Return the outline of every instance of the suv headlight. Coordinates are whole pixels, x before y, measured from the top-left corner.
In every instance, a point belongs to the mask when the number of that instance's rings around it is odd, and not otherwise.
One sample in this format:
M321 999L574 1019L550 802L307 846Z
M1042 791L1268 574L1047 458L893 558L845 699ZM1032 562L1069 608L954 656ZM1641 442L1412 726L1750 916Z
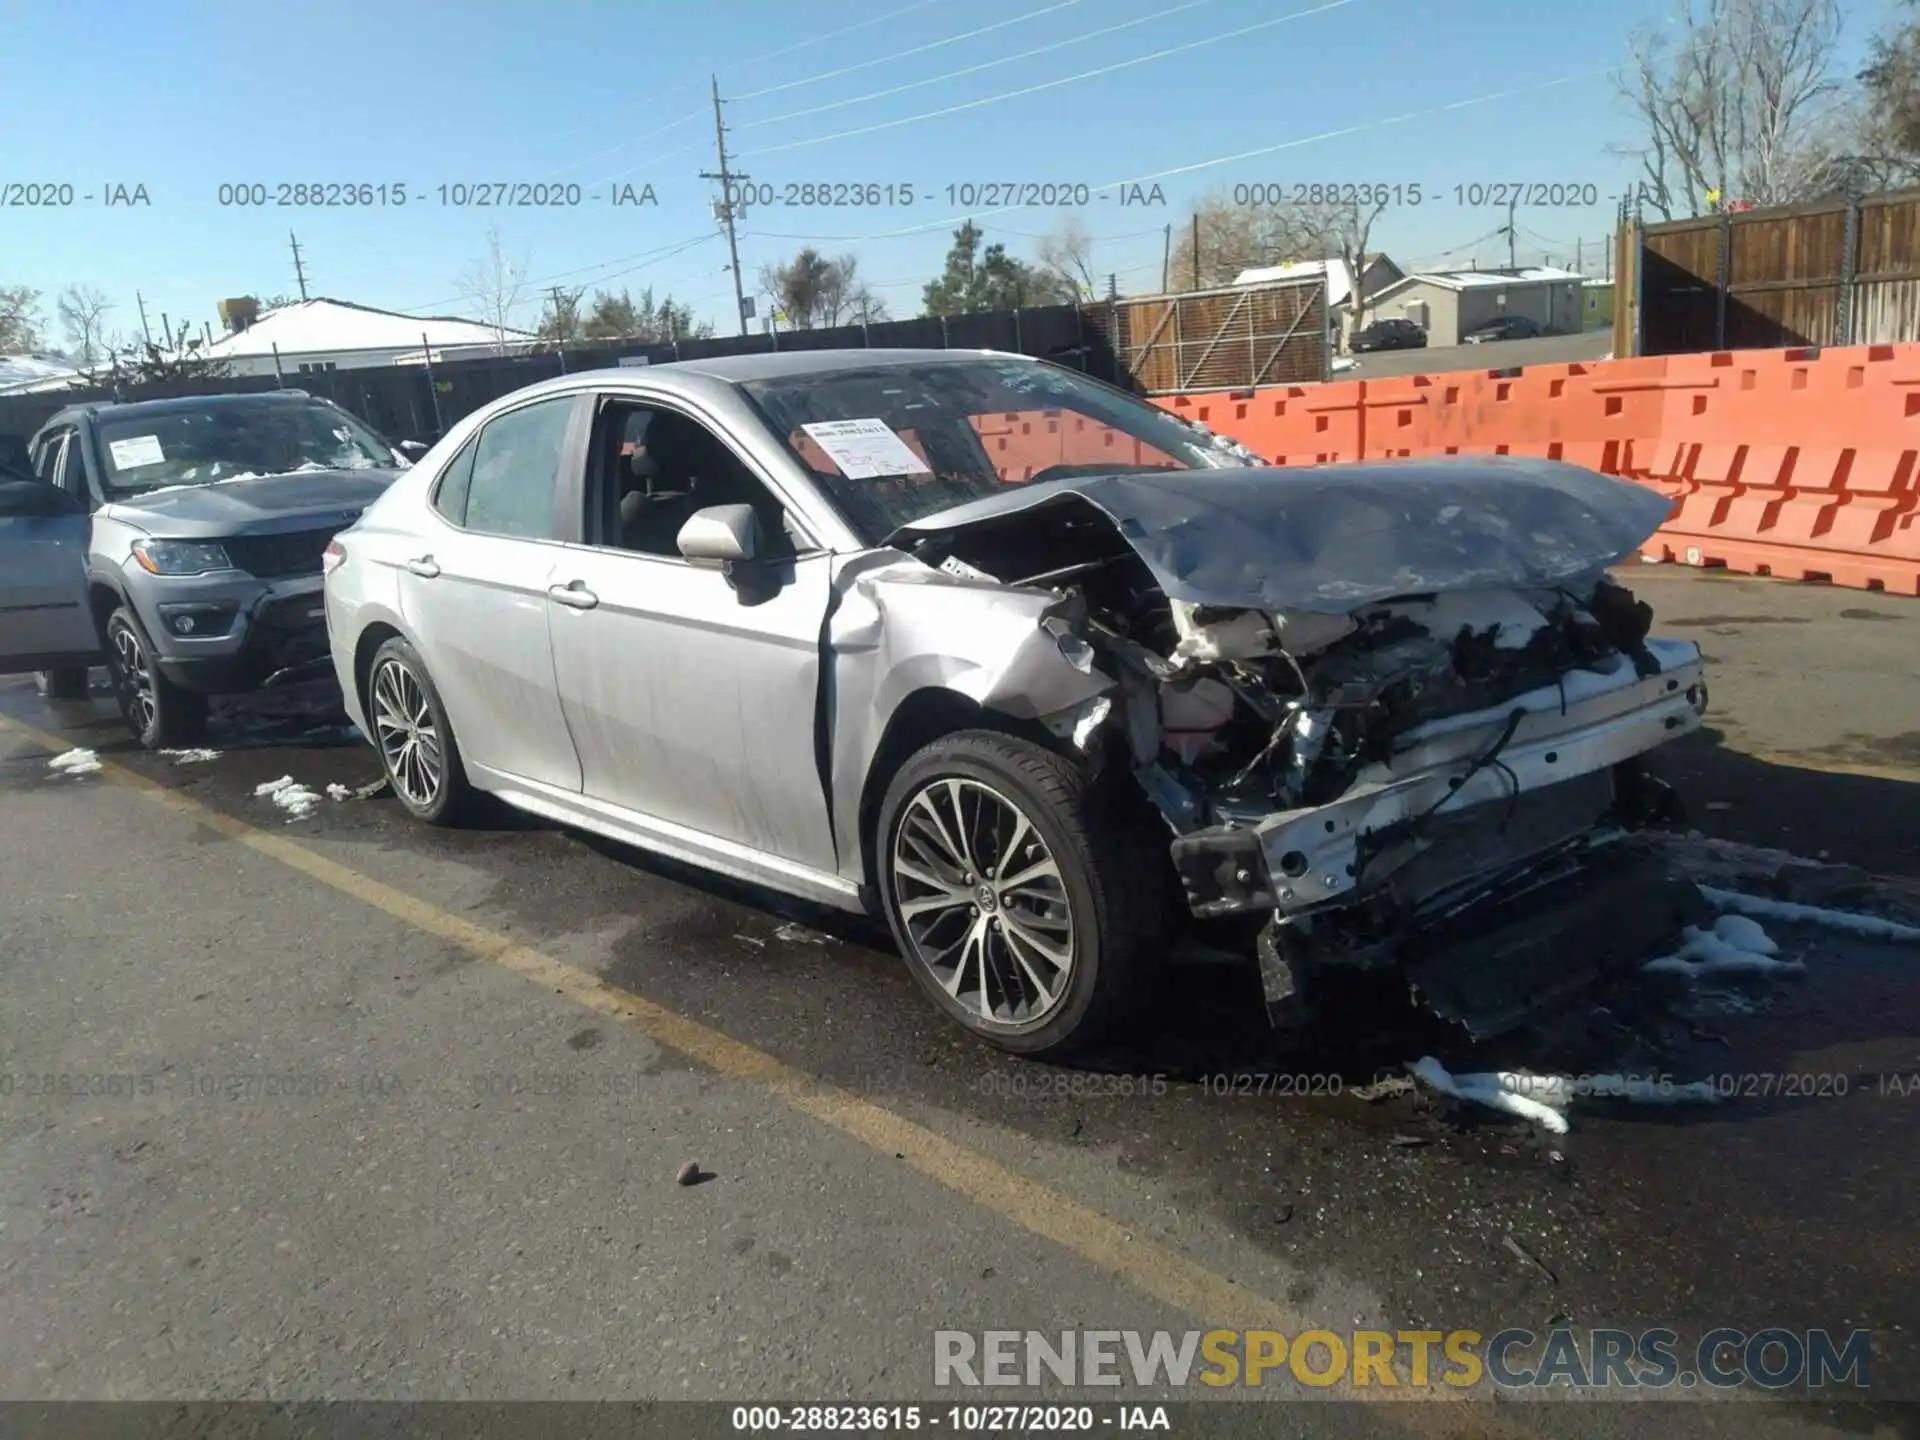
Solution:
M232 562L221 545L214 543L167 540L145 540L132 545L132 553L137 562L150 573L158 575L195 575L232 569Z

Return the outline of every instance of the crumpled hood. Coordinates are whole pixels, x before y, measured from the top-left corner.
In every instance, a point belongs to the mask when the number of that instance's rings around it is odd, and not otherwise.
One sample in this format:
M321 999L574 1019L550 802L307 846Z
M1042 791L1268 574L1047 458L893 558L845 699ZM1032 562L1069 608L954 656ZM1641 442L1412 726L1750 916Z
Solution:
M1105 514L1142 558L1168 598L1205 606L1338 613L1395 596L1477 589L1552 587L1627 559L1671 515L1671 502L1653 490L1563 462L1504 456L1462 456L1307 467L1271 467L1078 477L1008 488L1004 493L939 512L895 532L888 544L909 549L919 541L992 524L1044 506L1087 503Z
M287 529L286 521L310 514L317 523L350 512L356 514L384 493L401 472L383 469L302 471L169 489L112 500L109 508L115 518L151 530L162 528L172 537L231 535L257 529L274 531Z

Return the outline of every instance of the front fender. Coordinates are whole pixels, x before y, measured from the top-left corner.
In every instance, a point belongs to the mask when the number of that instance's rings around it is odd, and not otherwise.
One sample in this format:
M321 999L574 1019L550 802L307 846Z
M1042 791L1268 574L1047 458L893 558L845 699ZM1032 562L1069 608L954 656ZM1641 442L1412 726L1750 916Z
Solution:
M1060 596L1047 590L1021 590L949 576L897 551L884 550L849 558L836 571L824 642L830 798L841 876L857 883L865 879L860 806L871 768L898 710L909 697L929 689L947 690L982 708L1020 720L1036 720L1111 690L1117 681L1095 668L1076 665L1044 622L1061 608Z

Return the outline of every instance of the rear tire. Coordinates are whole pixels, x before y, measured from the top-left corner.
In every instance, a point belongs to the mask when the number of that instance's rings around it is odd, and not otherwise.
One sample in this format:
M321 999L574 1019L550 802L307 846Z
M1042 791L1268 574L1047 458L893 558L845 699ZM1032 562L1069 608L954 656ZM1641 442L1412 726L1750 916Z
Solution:
M459 748L442 701L420 656L408 642L396 636L379 646L369 668L362 708L392 793L415 818L436 826L458 826L474 815L480 797L467 780Z
M1131 1016L1167 937L1165 851L1112 788L1092 784L1084 769L1038 744L997 731L969 730L937 739L908 758L889 784L876 831L881 899L909 970L945 1014L982 1039L1011 1053L1052 1058L1111 1037Z
M134 612L123 606L113 611L106 626L107 652L117 700L134 738L146 750L159 750L192 746L205 737L210 703L205 695L176 685L161 672Z
M90 672L84 668L62 668L35 672L36 685L40 694L46 698L56 700L73 700L86 699L90 691Z

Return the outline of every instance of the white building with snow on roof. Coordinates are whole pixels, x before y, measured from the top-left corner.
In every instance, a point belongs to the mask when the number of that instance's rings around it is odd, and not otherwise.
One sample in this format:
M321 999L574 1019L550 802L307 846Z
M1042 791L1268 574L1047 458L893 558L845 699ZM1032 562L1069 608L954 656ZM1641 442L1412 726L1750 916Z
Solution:
M1327 284L1326 304L1341 347L1345 347L1352 324L1352 313L1348 307L1353 288L1350 268L1346 261L1337 257L1324 260L1292 262L1244 270L1233 281L1237 286L1325 276ZM1375 297L1385 288L1401 280L1404 272L1381 251L1366 254L1361 267L1362 278L1361 293L1365 306L1365 321L1379 318L1374 306Z
M196 349L197 356L226 362L230 374L296 376L318 372L422 362L434 363L523 352L538 341L534 334L464 319L407 315L327 298L295 302L261 313L251 298L224 301L219 308L227 333Z
M1530 267L1512 270L1462 270L1410 274L1386 286L1368 300L1371 319L1408 318L1425 328L1432 347L1458 346L1466 333L1511 314L1532 319L1546 335L1579 333L1584 327L1583 276L1576 272L1546 267Z

